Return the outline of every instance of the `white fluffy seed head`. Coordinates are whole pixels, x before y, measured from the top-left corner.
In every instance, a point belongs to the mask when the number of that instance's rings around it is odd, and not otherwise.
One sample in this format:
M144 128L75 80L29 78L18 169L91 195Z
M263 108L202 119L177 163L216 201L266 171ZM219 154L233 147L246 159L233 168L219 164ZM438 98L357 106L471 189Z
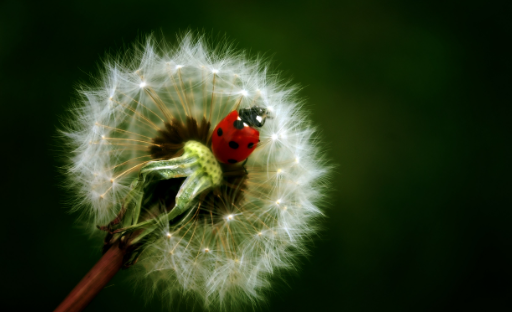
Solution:
M261 290L269 285L269 278L277 269L292 268L297 255L305 253L304 240L315 230L314 221L321 213L317 206L323 195L322 182L328 168L323 164L314 134L300 103L294 96L294 89L279 84L276 77L268 74L262 62L249 60L241 53L234 53L218 46L214 53L201 40L187 34L176 48L157 46L153 40L121 60L107 61L105 70L96 88L83 87L81 101L72 111L73 117L64 133L71 148L68 171L69 183L79 194L78 206L94 218L94 224L106 224L116 216L139 168L152 159L148 149L155 144L152 139L173 118L182 122L188 117L211 120L210 132L232 109L256 106L267 108L269 116L264 126L259 129L261 142L246 162L247 178L242 201L236 204L236 194L222 194L222 206L204 218L196 218L177 229L162 223L159 234L149 243L136 266L155 291L163 292L165 296L186 295L200 298L208 308L227 308L246 302L254 303L261 298Z

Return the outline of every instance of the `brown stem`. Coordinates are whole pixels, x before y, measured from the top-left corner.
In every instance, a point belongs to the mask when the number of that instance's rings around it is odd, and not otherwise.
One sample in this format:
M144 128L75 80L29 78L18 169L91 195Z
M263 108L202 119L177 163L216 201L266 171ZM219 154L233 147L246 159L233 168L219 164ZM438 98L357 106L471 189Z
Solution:
M123 265L123 258L126 252L126 248L119 248L119 244L115 243L109 249L71 292L55 310L54 312L75 312L82 311L98 293L111 279Z

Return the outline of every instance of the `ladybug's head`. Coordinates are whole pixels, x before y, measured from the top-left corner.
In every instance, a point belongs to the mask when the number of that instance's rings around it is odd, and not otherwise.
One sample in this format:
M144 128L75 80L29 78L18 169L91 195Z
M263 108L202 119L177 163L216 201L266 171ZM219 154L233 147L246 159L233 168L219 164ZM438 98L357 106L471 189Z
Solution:
M241 109L238 111L240 119L245 123L252 127L262 127L264 124L267 117L267 110L263 108L259 107L250 107L252 108Z

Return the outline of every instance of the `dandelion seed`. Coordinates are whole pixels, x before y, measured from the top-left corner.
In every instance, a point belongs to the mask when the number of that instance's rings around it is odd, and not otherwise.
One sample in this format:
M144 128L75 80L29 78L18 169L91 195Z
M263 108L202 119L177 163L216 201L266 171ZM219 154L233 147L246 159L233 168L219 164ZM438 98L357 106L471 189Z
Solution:
M164 295L189 294L200 298L207 308L229 308L236 311L241 304L258 302L275 269L294 269L294 259L305 250L305 239L315 231L314 221L321 213L314 203L322 199L322 181L327 170L315 145L316 138L291 90L278 84L278 79L266 73L265 66L248 60L241 54L230 54L227 48L211 50L201 41L187 34L175 50L163 45L157 46L152 39L143 47L136 50L130 63L108 61L106 73L100 86L82 91L82 102L75 111L71 125L64 133L72 150L68 169L69 185L78 193L77 206L92 217L92 223L107 232L106 247L114 246L122 240L130 247L123 259L125 266L135 265L142 268L140 278ZM233 135L238 131L253 131L242 140ZM234 110L237 116L228 123L226 118ZM288 213L276 213L276 204ZM270 144L260 136L280 143ZM277 172L279 179L268 179ZM218 149L221 139L227 143ZM301 166L291 166L299 161L300 154Z

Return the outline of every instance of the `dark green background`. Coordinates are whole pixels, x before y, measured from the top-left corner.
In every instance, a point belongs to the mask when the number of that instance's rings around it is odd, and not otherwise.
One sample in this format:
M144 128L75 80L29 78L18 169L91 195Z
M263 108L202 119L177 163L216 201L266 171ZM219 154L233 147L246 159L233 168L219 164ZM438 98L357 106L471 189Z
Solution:
M0 5L0 78L2 186L1 205L1 311L48 311L54 309L100 256L101 239L89 237L63 203L69 195L59 185L64 181L57 171L63 153L55 136L79 82L91 81L105 53L118 53L152 31L174 41L175 34L190 29L227 37L243 49L272 56L274 68L283 72L283 77L305 86L299 95L307 99L313 122L320 128L326 154L337 169L332 171L323 230L311 246L311 255L303 260L297 272L283 275L287 283L277 281L262 311L442 311L464 310L497 311L511 309L512 300L511 125L511 48L511 4L459 1L310 1L263 2L217 1L122 1L2 1ZM125 281L130 272L123 270L91 304L88 311L161 311L160 301L154 300L147 304L137 288Z

